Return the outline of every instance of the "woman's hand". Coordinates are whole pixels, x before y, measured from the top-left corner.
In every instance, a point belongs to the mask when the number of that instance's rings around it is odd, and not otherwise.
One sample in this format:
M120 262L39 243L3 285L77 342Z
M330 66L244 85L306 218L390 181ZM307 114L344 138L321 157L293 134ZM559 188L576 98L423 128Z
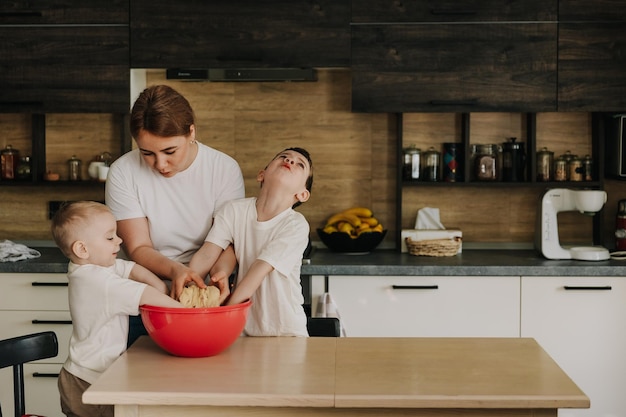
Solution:
M181 264L181 266L175 275L171 282L170 296L176 300L178 300L185 286L193 281L199 288L206 288L203 278L197 273L188 267ZM221 287L220 290L221 293Z
M220 291L220 295L219 299L220 305L227 299L230 294L229 281L229 276L223 271L217 271L210 279Z

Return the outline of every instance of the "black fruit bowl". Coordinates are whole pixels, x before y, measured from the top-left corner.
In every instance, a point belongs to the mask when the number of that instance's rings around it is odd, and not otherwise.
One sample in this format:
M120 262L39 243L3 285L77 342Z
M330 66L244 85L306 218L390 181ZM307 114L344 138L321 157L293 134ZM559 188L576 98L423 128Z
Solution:
M362 253L367 253L375 249L383 240L388 230L383 230L383 232L371 232L363 233L358 237L353 239L346 233L341 232L327 233L321 229L317 229L317 233L321 240L331 251L335 252L361 254Z

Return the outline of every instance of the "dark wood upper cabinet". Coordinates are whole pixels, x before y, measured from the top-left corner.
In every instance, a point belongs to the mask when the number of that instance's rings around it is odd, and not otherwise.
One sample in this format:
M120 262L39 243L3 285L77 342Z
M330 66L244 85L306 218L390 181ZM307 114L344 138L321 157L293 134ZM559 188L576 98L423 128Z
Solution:
M128 24L128 0L24 0L14 0L0 2L0 25L15 24L28 24L32 25L39 24Z
M558 72L558 111L589 111L622 112L626 110L626 29L626 1L622 0L560 0L559 5Z
M185 0L174 2L167 0L132 0L130 18L131 42L131 68L157 68L180 67L186 68L287 67L348 67L350 63L350 0L292 0L268 1L258 0L224 1L197 1Z
M504 0L480 0L476 1L456 0L403 1L397 0L352 0L352 23L366 23L389 22L401 23L416 22L480 22L525 21L555 21L557 17L557 5L556 0Z
M626 2L623 0L559 0L559 22L566 22L584 21L589 22L597 21L609 22L621 22L626 21Z
M457 24L443 24L373 24L352 26L352 110L359 112L405 112L552 111L556 110L556 47L557 23Z
M72 112L127 113L129 108L129 90L130 86L129 53L128 1L45 1L34 1L3 2L0 6L0 77L2 84L0 91L0 112L57 113Z

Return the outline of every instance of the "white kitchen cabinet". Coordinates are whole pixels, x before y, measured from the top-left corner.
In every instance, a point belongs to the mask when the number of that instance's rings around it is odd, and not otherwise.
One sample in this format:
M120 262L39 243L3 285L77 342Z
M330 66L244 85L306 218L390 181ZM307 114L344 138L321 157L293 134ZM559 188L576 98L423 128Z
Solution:
M590 398L592 408L584 410L559 409L559 417L626 417L626 397L623 392L626 385L626 300L626 279L619 277L521 277L521 337L533 337Z
M68 303L67 286L67 278L65 274L27 273L1 273L0 278L2 289L0 293L0 339L13 337L50 330L56 333L59 344L59 352L56 357L30 363L24 366L26 412L33 414L40 414L49 417L64 417L61 411L57 383L57 376L68 354L68 347L72 329ZM12 368L5 368L0 371L0 404L4 416L13 415L13 391L9 389L12 385Z
M338 308L347 336L364 337L519 337L520 305L520 277L414 276L329 276L328 289ZM315 278L313 288L318 288L319 278Z

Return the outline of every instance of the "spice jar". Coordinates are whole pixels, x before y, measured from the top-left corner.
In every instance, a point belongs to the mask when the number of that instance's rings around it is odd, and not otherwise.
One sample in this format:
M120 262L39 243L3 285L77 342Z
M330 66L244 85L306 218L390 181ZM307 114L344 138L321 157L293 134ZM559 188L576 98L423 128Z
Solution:
M583 180L586 181L593 181L593 161L591 156L587 154L583 160Z
M583 163L582 159L577 156L575 156L569 161L568 166L569 180L571 181L578 182L583 181Z
M420 149L413 144L406 148L403 149L403 180L416 180L420 178L420 173L421 169L420 162Z
M440 180L440 153L434 147L430 147L423 155L422 180L435 182Z
M497 181L499 178L498 174L499 168L497 150L497 145L491 144L478 144L476 147L476 153L474 157L474 176L477 181Z
M568 177L568 173L567 172L568 168L568 164L566 159L562 155L555 160L554 165L554 180L560 182L567 181Z
M1 179L6 180L11 180L16 178L16 173L17 167L19 160L19 150L13 149L11 145L7 145L0 153L0 158L1 170L0 175Z
M68 179L71 181L81 181L81 175L82 161L73 155L68 161Z
M550 151L544 146L541 150L536 153L537 177L537 181L542 182L547 182L552 180L552 170L554 153Z

